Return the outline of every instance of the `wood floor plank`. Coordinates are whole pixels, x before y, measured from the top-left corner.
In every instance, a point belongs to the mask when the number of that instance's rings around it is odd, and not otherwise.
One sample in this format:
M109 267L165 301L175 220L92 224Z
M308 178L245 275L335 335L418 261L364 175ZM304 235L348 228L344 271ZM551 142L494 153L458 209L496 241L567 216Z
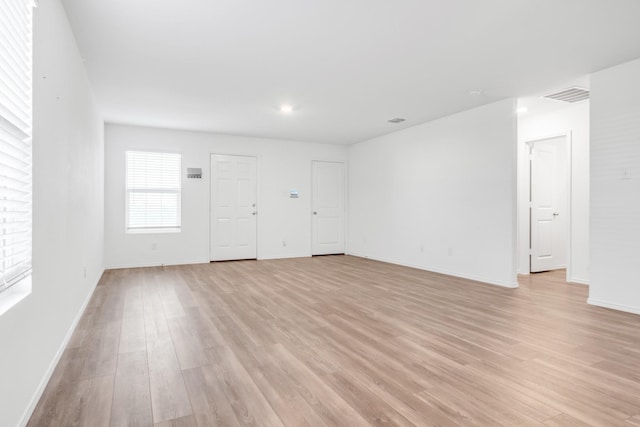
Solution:
M303 427L319 427L328 426L307 402L300 395L296 390L296 386L287 375L275 366L269 363L251 372L251 377L276 413L284 425L291 426L293 425Z
M201 366L208 363L205 340L199 332L196 326L196 322L192 321L185 316L174 317L167 320L172 339L179 363L182 370L189 369L195 367Z
M555 427L587 427L590 425L583 422L572 417L566 414L561 414L551 418L544 422L544 426Z
M222 383L223 389L233 409L237 419L241 425L283 426L282 422L264 397L247 371L232 351L225 347L221 352L221 357L219 363L214 365L217 379Z
M626 420L626 422L629 426L634 427L640 427L640 414L638 414Z
M120 427L149 426L153 423L147 359L146 350L132 353L123 353L119 355L115 382L113 402L111 410L111 427Z
M121 321L109 321L93 328L89 331L83 345L80 349L82 354L83 362L82 377L91 377L115 374L119 346L120 334L122 326Z
M192 410L189 398L171 339L167 338L154 340L148 343L147 354L148 359L150 391L153 417L154 422L166 421L192 415Z
M217 371L211 364L183 371L185 382L190 398L195 418L199 426L221 427L226 426L232 427L240 425L235 415L229 399L224 391L223 383L217 375Z
M543 425L550 427L588 427L589 425L570 416L565 414L561 414L545 421Z
M280 344L272 346L271 351L266 351L264 355L270 357L271 363L277 366L286 375L290 376L297 385L296 390L324 421L327 425L337 425L341 423L352 426L364 426L369 425L356 409L351 406L325 381L285 348Z
M65 383L46 393L41 400L27 427L108 427L110 422L110 416L114 376L102 376L74 382Z
M137 352L146 350L146 345L145 324L143 316L141 312L138 317L124 317L122 321L121 331L118 354Z
M564 283L564 271L522 276L519 289L506 289L464 279L348 256L332 256L296 259L233 262L106 271L29 422L29 426L261 426L343 426L397 425L436 426L640 426L640 316L588 306L586 286Z
M192 416L186 416L188 417L183 417L176 419L166 421L154 424L154 427L197 427L196 419Z

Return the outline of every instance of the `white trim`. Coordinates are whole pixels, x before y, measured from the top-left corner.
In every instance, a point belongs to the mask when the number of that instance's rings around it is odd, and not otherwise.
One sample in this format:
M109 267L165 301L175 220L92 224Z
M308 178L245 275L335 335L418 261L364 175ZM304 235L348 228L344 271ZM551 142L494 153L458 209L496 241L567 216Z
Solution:
M268 255L260 257L257 259L258 261L271 260L287 259L300 258L310 258L313 256L309 254L302 255L298 254L293 254L291 255Z
M348 203L348 193L347 195L348 184L347 177L348 173L346 160L316 160L312 159L311 162L310 175L311 173L310 182L310 212L309 210L310 218L310 250L311 256L317 256L313 253L314 243L314 220L313 216L314 206L314 163L330 163L341 164L343 174L342 178L343 190L343 222L342 226L343 230L343 242L344 254L347 254L348 248L348 211L347 207ZM317 254L321 256L326 254Z
M589 282L587 279L575 278L575 277L568 280L568 282L573 283L582 284L580 285L585 285L589 286Z
M181 227L168 227L166 228L137 228L127 229L125 233L128 234L162 234L181 233Z
M7 312L21 301L30 295L32 291L32 275L30 274L23 278L17 283L11 287L1 292L0 293L0 316Z
M573 160L572 156L573 150L573 140L572 130L563 131L522 140L522 144L529 150L529 160L531 157L530 150L536 142L552 139L564 137L566 142L567 160L567 209L568 215L566 245L566 281L571 281L572 271L572 226L573 220L572 215L573 193ZM531 173L530 162L527 160L525 174L528 185L529 192L528 196L529 204L531 199ZM530 253L531 244L530 233L526 233L524 237L525 242L525 250ZM521 259L523 245L517 249L517 260ZM518 274L529 274L531 267L530 261L525 271ZM531 210L529 210L528 226L531 227ZM521 271L524 266L520 266Z
M349 166L348 159L345 159L344 162L344 224L344 246L345 254L348 254L349 248L349 210ZM313 186L313 183L310 184Z
M124 158L125 178L124 182L125 212L125 234L140 234L146 231L150 233L180 233L182 224L183 182L182 174L183 170L182 151L172 151L162 150L124 149ZM154 189L150 192L157 193L175 193L179 200L177 208L178 223L177 226L163 227L129 227L129 208L130 198L129 196L131 192L144 191L136 188L134 189L129 189L129 153L152 154L167 154L179 156L179 168L178 174L179 184L177 189Z
M590 298L586 301L591 305L596 306L604 308L616 310L640 315L640 307L635 307L617 304L595 299Z
M355 253L348 253L347 255L383 262L403 266L445 275L483 283L508 288L518 288L519 286L517 280L513 282L499 281L478 276L462 274L439 269L427 266L423 266L400 262L393 260L377 257L359 255Z
M160 262L156 261L146 263L126 264L122 264L108 265L104 268L107 270L111 270L133 268L159 267L166 266L192 265L193 264L206 264L210 263L210 260L204 259L194 259L196 260L191 260L173 261L165 263Z
M208 246L208 260L205 262L216 262L212 259L213 250L212 243L212 215L213 211L212 202L212 194L213 176L212 157L215 156L252 157L256 159L256 211L258 212L256 220L256 260L260 259L260 236L259 238L260 222L261 218L259 214L262 203L261 194L261 171L260 167L261 163L261 155L253 153L254 154L233 154L218 152L209 152L208 168L209 174L209 184L208 197L209 201L208 206Z
M105 270L103 269L99 274L97 278L94 282L93 286L75 317L64 339L35 392L28 406L23 415L19 427L26 427L36 407L62 356L70 340L90 301L94 294L95 290L103 275Z

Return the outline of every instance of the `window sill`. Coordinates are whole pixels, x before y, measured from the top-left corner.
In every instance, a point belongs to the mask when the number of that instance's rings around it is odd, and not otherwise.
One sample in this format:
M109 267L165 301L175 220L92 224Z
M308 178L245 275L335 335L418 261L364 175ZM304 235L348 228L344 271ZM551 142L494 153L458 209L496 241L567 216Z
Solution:
M147 229L128 229L124 232L127 234L155 234L176 233L180 233L182 228L149 228Z
M26 297L31 294L32 284L31 275L29 275L13 286L9 289L1 293L0 294L0 316L2 315Z

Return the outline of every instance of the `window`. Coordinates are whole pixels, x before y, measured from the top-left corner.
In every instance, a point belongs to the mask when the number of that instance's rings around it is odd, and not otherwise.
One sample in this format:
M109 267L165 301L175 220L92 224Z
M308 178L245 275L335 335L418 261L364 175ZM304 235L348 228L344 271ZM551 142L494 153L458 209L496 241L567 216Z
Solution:
M0 289L3 299L0 303L0 314L8 308L4 303L4 296L14 294L30 279L32 260L32 178L31 165L32 111L32 16L33 0L1 0L0 5Z
M181 226L181 181L180 177L181 165L181 155L174 153L126 151L126 232L147 231L179 231Z

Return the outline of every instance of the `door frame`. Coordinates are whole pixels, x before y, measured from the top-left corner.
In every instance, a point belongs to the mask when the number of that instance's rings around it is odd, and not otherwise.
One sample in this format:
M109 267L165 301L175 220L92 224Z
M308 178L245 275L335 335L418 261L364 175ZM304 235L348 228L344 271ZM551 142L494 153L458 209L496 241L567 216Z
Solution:
M526 157L527 161L523 163L524 169L524 177L527 189L526 200L528 207L527 221L528 225L528 231L523 237L523 241L519 246L520 255L519 259L523 259L523 255L529 260L525 274L530 274L531 270L531 207L532 186L531 173L531 156L533 145L537 142L558 138L564 138L566 147L567 165L567 174L566 178L567 182L567 210L566 251L566 281L569 282L572 276L572 204L573 200L572 181L572 133L570 129L568 131L540 136L533 138L529 138L523 141L523 147L526 151Z
M309 203L309 228L310 232L309 251L309 255L313 256L313 209L314 209L313 202L313 183L314 175L313 166L315 162L335 163L339 163L343 165L343 208L344 220L343 224L344 254L348 256L348 225L349 221L348 214L349 210L347 204L349 199L348 194L348 164L347 160L321 159L312 158L309 164L310 168L309 174L310 178L310 183L309 187L311 196Z
M256 260L260 260L260 240L259 236L260 222L260 209L261 203L260 180L260 155L253 153L243 153L233 152L235 153L216 152L210 151L208 158L208 203L208 233L209 239L208 262L211 263L212 253L212 221L211 221L213 210L211 194L212 196L213 175L211 165L212 156L217 155L252 157L256 158L256 207L257 211L256 226Z

